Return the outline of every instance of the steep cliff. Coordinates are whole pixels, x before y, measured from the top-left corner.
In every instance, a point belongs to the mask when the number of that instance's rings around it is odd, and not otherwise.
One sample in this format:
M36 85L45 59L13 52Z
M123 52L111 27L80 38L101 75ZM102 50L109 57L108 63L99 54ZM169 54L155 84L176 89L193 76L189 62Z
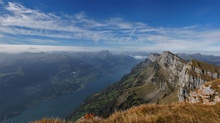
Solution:
M207 81L213 80L220 77L220 67L212 65L202 62L193 60L188 63L174 54L168 51L166 51L161 54L154 53L149 55L149 58L135 66L128 75L126 75L118 82L99 93L88 97L80 107L74 111L75 112L66 118L68 119L75 120L79 118L87 113L93 113L104 118L109 116L112 113L118 110L124 110L136 105L147 103L165 103L165 104L177 101L181 102L186 100L189 96L190 91L194 90L199 87Z
M165 70L168 75L167 80L170 85L174 88L178 87L178 95L179 101L184 101L189 95L190 90L193 90L200 87L203 84L208 81L219 78L220 76L220 67L218 66L212 65L204 62L193 60L187 63L176 55L175 55L170 52L166 51L160 55L156 54L151 54L149 57L150 60L159 64L159 66L161 66L163 70ZM162 85L161 88L163 87Z

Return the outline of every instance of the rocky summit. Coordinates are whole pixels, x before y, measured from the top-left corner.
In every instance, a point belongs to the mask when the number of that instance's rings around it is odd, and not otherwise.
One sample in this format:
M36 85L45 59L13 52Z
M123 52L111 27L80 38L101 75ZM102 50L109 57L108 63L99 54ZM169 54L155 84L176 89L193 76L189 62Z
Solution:
M166 51L161 54L154 53L149 55L148 59L134 66L130 73L126 75L118 82L110 86L104 90L87 98L82 105L78 108L70 115L65 119L70 120L76 120L88 113L93 113L101 117L105 118L114 112L120 110L124 110L137 105L149 103L165 104L169 104L172 102L183 102L188 101L190 97L192 92L197 89L201 86L208 81L214 80L220 78L220 67L214 65L199 61L194 60L187 62L176 55L168 51Z

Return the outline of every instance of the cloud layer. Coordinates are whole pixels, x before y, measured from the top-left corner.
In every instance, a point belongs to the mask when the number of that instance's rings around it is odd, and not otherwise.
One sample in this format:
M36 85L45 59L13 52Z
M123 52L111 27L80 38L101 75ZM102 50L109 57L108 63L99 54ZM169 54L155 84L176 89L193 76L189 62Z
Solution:
M108 18L104 20L97 20L90 17L83 12L77 13L73 15L61 15L53 13L45 13L39 10L30 9L22 5L17 3L9 2L5 4L0 0L0 4L3 6L4 12L0 13L0 45L18 44L23 45L59 45L66 46L64 45L79 46L88 46L101 47L113 49L117 47L124 50L163 51L161 50L182 51L190 51L188 50L197 51L220 51L220 29L212 29L207 25L194 25L186 27L176 28L178 27L156 27L150 26L143 22L130 22L121 18Z

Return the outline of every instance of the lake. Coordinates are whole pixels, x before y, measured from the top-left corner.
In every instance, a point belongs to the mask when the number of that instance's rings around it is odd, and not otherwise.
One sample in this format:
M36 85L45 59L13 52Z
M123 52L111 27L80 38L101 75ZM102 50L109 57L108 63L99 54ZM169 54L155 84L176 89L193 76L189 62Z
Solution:
M118 81L126 74L130 72L131 68L121 68L111 74L107 74L101 77L94 81L90 82L82 89L78 91L53 99L49 99L44 101L25 110L18 115L12 118L2 122L3 123L11 123L24 122L28 122L40 119L44 117L56 117L63 118L67 116L78 106L82 103L85 98L95 93L100 91L109 85Z

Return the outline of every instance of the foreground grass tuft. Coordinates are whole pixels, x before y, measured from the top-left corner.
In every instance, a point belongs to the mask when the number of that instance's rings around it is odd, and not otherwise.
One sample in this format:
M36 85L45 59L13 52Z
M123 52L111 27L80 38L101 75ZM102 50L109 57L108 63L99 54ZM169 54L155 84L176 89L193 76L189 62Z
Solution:
M35 123L65 123L65 120L62 120L58 118L45 118L32 122Z
M219 103L215 105L193 104L187 103L172 103L174 104L164 105L166 104L161 105L151 104L146 104L139 106L130 108L130 109L124 111L118 112L113 113L111 116L106 119L97 120L91 119L93 120L83 120L76 122L79 123L220 123L220 103ZM65 121L58 119L42 119L38 121L33 122L36 123L71 123L71 121Z
M220 123L220 103L217 104L212 106L208 105L199 104L179 103L174 103L176 104L165 105L147 104L131 108L125 111L119 112L117 112L113 114L108 118L100 121L96 121L96 122L103 123ZM86 123L86 121L82 121L81 123ZM92 123L91 121L87 121L87 123Z

